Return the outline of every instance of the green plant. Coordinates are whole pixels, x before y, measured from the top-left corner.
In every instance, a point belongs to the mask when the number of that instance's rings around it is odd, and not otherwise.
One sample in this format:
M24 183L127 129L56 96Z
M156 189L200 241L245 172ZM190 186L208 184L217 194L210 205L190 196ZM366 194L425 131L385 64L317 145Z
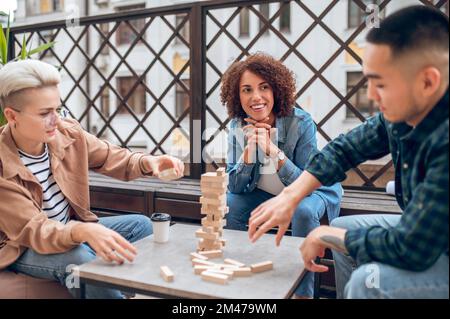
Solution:
M6 31L4 28L2 23L0 23L0 67L8 63L8 48L10 33L10 14L0 11L0 16L8 17L7 22ZM22 42L22 46L20 54L13 60L24 60L31 57L33 55L39 53L48 49L54 46L55 42L46 43L37 47L33 49L27 50L26 43L26 38L24 34ZM0 108L0 127L7 123L3 113Z

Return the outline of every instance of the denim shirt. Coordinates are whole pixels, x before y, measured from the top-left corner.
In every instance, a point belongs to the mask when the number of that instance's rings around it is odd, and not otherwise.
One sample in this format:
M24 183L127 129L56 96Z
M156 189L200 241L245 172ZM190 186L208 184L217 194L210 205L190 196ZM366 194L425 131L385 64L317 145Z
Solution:
M317 150L316 127L310 115L306 112L298 108L294 108L292 115L284 117L277 117L276 120L277 137L275 141L279 149L283 151L286 156L286 160L284 164L277 173L282 183L287 186L294 182L302 173L309 158L310 154ZM244 193L251 192L256 188L260 175L260 170L263 165L257 158L253 163L246 164L243 160L243 153L246 143L242 129L244 125L240 119L235 118L230 123L230 132L228 136L227 169L229 176L229 181L228 190L233 193ZM340 205L343 192L341 185L337 183L333 185L321 187L314 192L322 198L326 207L329 220L333 219L339 215Z

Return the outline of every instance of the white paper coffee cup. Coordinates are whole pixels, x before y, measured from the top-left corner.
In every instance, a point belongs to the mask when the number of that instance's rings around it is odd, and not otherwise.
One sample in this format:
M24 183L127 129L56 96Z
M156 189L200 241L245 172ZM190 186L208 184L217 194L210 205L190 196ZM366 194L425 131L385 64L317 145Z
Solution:
M169 234L171 217L169 214L161 213L154 213L151 215L151 219L153 228L153 238L155 242L162 243L167 242L169 239Z

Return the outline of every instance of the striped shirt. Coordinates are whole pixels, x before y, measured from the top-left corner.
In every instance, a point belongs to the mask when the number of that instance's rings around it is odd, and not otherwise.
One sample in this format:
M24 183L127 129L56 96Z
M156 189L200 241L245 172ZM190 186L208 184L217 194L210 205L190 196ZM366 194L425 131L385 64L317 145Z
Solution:
M38 156L33 156L25 153L19 150L19 155L22 162L32 173L34 175L41 185L43 193L43 198L42 211L46 213L49 219L61 222L65 224L69 221L69 203L54 179L51 169L49 155L47 145L45 145L45 150L43 154Z

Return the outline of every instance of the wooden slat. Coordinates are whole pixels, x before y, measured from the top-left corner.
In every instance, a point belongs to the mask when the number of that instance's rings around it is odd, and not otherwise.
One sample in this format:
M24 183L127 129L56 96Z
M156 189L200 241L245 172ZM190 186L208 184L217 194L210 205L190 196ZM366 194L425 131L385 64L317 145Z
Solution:
M109 177L100 175L95 173L91 173L90 178L90 186L93 204L94 207L135 212L139 212L149 215L156 211L169 213L175 218L186 218L198 222L201 220L199 199L201 195L200 186L200 181L189 179L182 179L175 181L162 181L155 178L145 178L139 179L129 182L115 180ZM341 216L357 214L391 213L396 214L402 212L395 199L396 198L383 192L377 191L351 190L346 188L341 205Z

